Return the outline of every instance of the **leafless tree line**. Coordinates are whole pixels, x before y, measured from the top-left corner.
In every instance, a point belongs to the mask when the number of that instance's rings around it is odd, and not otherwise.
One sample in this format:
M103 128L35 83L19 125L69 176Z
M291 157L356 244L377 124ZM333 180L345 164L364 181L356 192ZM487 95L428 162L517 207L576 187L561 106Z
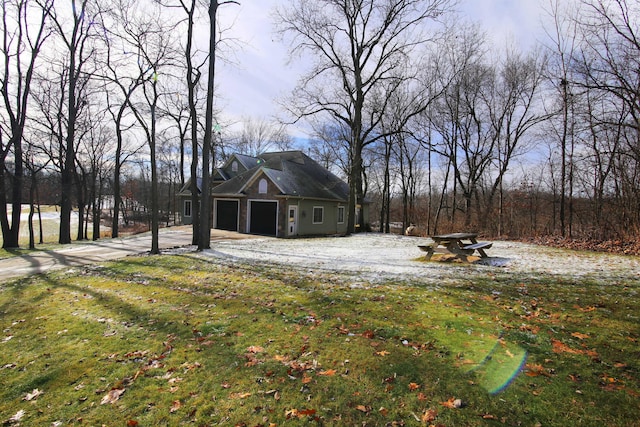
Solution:
M318 134L313 149L318 158L340 160L354 192L372 201L380 231L390 231L394 223L403 229L412 223L422 227L425 233L472 228L488 234L519 237L544 234L603 239L637 236L640 230L639 165L640 54L637 1L611 0L546 1L545 34L530 52L509 46L497 52L480 27L447 16L455 2L395 0L353 2L338 0L313 3L301 0L281 15L283 30L297 49L324 56L301 82L301 88L290 101L290 112L299 120L310 118ZM396 18L407 29L427 24L430 36L416 40L405 34L391 34L378 39L339 41L339 36L378 34L371 29L375 17L381 26ZM368 54L378 60L373 66L355 55L378 43L384 45ZM320 19L328 34L315 30ZM385 50L389 45L397 49L395 58ZM427 18L417 11L433 10ZM369 82L369 86L358 87L357 82Z
M233 134L226 131L229 126L217 118L214 101L215 48L234 41L224 40L225 27L216 27L217 7L238 3L234 1L164 0L132 1L71 0L67 2L48 0L5 0L2 4L2 107L0 115L0 207L3 248L18 247L22 204L30 203L31 248L35 244L33 222L39 198L51 201L52 194L39 194L38 183L54 181L55 203L60 206L59 243L71 242L71 214L74 209L79 217L77 240L100 237L100 219L108 206L111 214L111 235L118 238L119 230L134 214L127 209L138 206L148 214L153 237L152 252L157 251L157 231L161 220L175 214L175 193L188 181L184 171L200 178L233 150L228 145L235 144L244 152L258 151L272 144L286 145L291 142L282 127L270 124L266 119L255 119ZM207 248L209 224L194 223L194 243ZM193 179L192 196L197 199L201 190ZM213 35L209 44L198 43L207 34ZM174 196L172 201L164 200L165 189ZM201 217L209 221L209 213ZM145 185L130 185L134 181Z
M478 26L455 17L456 0L294 0L276 10L277 31L292 48L292 54L313 58L294 93L283 105L291 120L309 123L318 136L305 147L326 167L341 169L350 183L349 230L357 228L356 206L369 201L380 231L416 223L428 233L463 228L498 235L522 236L535 234L586 235L597 238L640 234L640 52L637 3L620 0L547 1L546 33L539 45L525 52L515 46L497 49ZM239 132L231 135L215 110L215 49L224 45L224 28L217 27L216 8L236 1L164 0L160 1L4 0L2 11L2 107L0 115L0 217L4 248L17 247L22 203L30 202L31 245L35 243L32 223L43 177L55 177L57 203L61 208L60 243L71 241L71 210L79 211L78 239L99 238L100 218L109 199L112 235L117 237L130 200L136 198L149 214L157 251L157 226L177 208L171 198L161 197L184 186L189 176L203 177L202 189L192 180L192 206L202 206L194 214L194 243L203 249L209 245L210 205L198 203L200 190L207 191L212 169L234 151L249 154L294 146L284 126L248 117ZM148 199L132 195L133 182L144 183ZM202 34L212 35L204 46Z

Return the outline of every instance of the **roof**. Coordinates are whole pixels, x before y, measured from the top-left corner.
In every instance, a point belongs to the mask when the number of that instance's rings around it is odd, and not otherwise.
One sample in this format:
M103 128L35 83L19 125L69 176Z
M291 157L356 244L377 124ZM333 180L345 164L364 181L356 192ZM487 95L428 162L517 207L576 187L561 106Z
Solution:
M281 196L348 201L349 189L345 182L300 151L286 151L282 152L266 153L252 159L254 166L244 172L213 188L212 193L216 195L238 195L243 193L247 186L263 175L269 178L278 188ZM253 163L247 156L243 156L243 163L247 165Z

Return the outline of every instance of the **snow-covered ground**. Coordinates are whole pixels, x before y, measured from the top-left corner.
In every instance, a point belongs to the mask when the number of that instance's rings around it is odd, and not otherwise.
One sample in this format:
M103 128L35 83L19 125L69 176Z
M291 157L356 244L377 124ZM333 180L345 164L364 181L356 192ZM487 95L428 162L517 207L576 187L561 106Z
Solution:
M436 283L479 274L516 273L533 276L540 273L570 277L606 277L608 281L618 279L623 283L629 280L640 280L640 257L570 251L516 242L496 241L487 252L490 257L471 264L444 262L419 262L425 255L417 246L431 241L430 239L374 233L366 233L345 237L316 238L308 239L287 239L265 238L241 240L229 240L214 242L206 255L231 262L282 264L285 268L300 269L308 273L337 273L354 275L354 281L374 283L380 280L407 279L418 280L429 283Z

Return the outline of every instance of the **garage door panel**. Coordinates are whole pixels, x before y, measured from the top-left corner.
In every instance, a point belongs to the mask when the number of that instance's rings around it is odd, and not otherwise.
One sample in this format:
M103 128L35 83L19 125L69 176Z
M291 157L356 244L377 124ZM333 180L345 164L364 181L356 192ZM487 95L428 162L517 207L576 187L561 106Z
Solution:
M277 202L255 201L251 202L250 232L254 234L259 234L263 235L276 236L277 220Z
M238 201L230 200L218 200L216 203L216 228L218 229L230 231L238 231Z

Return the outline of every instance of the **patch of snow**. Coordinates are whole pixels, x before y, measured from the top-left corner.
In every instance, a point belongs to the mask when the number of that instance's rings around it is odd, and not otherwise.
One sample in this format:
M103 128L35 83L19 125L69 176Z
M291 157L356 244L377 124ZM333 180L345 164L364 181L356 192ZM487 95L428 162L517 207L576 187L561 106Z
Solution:
M469 275L503 273L530 275L541 273L566 277L593 277L606 276L608 280L617 276L623 281L630 278L634 280L640 279L640 257L572 251L516 242L497 241L486 251L489 257L470 264L432 261L424 263L424 254L417 245L429 243L431 239L397 235L373 233L364 233L345 237L333 237L288 239L266 238L239 240L226 240L213 242L211 250L205 251L203 255L230 262L279 264L291 269L299 269L307 272L348 274L357 276L357 283L364 285L390 279L401 280L408 279L437 284Z

